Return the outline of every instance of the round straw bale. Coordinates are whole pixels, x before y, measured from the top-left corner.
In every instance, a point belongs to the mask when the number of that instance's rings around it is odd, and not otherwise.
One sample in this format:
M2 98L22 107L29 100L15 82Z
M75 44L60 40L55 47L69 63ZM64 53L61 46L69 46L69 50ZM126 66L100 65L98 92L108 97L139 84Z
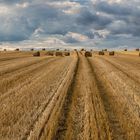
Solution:
M33 52L33 56L38 57L40 56L40 52L38 51L34 53Z
M104 52L103 51L99 51L98 55L99 54L100 55L104 55Z
M92 52L88 51L85 52L85 57L92 57Z
M114 51L110 51L109 54L111 56L115 55L115 52Z

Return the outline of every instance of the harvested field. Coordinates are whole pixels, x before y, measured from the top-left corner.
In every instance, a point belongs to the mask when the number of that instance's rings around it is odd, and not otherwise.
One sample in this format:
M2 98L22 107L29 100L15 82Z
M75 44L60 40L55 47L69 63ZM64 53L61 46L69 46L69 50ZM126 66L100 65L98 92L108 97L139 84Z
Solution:
M20 52L16 51L12 52L7 52L0 53L0 111L0 140L139 140L140 138L140 58L136 56L130 55L118 54L111 57L108 55L93 55L93 57L85 57L82 52L75 51L71 52L71 55L66 57L59 57L42 55L39 57L32 57L33 52Z
M139 56L139 51L118 51L118 55L119 54L125 55L124 54L126 55Z

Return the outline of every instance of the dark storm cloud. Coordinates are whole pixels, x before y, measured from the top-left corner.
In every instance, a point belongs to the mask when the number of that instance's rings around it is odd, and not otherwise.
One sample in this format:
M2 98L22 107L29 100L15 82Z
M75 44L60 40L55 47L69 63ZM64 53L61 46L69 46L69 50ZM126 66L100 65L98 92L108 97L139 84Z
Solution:
M140 36L140 18L139 20L140 12L140 8L134 2L133 5L128 2L122 3L124 4L119 3L115 3L111 4L107 2L103 1L105 2L98 2L96 5L96 10L103 13L111 15L114 19L106 28L111 31L111 32L113 35L118 34L132 34L134 36Z
M107 17L103 15L98 15L95 13L93 13L87 9L82 9L77 19L76 18L78 26L79 25L88 26L92 27L91 26L95 29L101 29L106 28L104 27L112 22L112 21L111 17Z
M112 42L117 37L122 34L121 38L126 38L127 36L131 36L132 40L136 38L140 37L140 18L139 20L140 12L140 3L136 2L135 0L130 2L125 0L116 4L114 0L111 4L109 1L111 0L100 0L96 1L92 0L36 0L0 0L0 41L14 41L29 40L34 37L43 35L44 36L60 35L62 40L67 43L80 43L80 41L75 38L71 37L65 37L68 32L76 33L87 36L88 40L93 40L96 38L102 39L105 38L110 39Z
M17 41L27 39L32 35L37 28L41 27L44 31L44 33L49 34L64 34L68 31L65 31L64 29L66 25L64 22L65 18L64 17L65 15L58 9L48 6L47 4L43 5L33 5L33 4L28 7L23 9L17 9L15 14L13 14L7 17L1 16L0 17L0 21L1 25L0 30L0 41L12 41L10 40ZM15 12L15 9L12 11ZM64 24L63 26L61 25ZM17 14L18 13L20 14Z
M130 10L132 10L131 7L125 6L126 5L114 4L110 4L104 1L99 3L96 5L97 10L110 14L117 15L121 15L119 16L123 15L127 15L131 14L132 11Z
M67 37L69 38L66 38L63 40L67 43L79 43L81 42L71 37Z

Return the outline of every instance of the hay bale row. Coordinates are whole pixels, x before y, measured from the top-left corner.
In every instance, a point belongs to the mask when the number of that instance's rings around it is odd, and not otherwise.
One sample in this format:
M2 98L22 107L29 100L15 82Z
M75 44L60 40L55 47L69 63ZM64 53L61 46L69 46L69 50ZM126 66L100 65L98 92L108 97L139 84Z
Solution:
M92 52L88 51L85 52L85 57L92 57Z
M45 51L47 49L43 48L42 47L42 51Z
M55 56L63 56L63 53L61 52L57 52L59 51L55 52Z
M51 51L49 51L45 53L45 55L50 56L55 56L53 55L58 56L70 56L70 52L65 52L55 51L57 52Z
M114 56L115 54L115 52L114 51L110 51L109 54L110 56Z
M66 56L70 56L70 52L64 52L65 57Z
M39 57L40 56L40 52L38 51L34 53L33 54L34 57Z
M48 51L48 53L47 51L45 55L49 56L53 56L54 54L54 52L52 51Z
M103 49L102 51L109 51L107 49Z

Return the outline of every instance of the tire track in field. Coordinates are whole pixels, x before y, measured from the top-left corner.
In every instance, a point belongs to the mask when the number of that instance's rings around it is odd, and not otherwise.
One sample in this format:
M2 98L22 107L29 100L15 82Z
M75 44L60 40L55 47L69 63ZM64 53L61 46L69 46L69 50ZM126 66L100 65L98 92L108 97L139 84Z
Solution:
M104 58L103 60L105 61L117 69L117 70L121 72L129 78L139 85L140 85L140 81L130 73L126 71L126 70L121 68L121 67L116 65L112 62Z
M40 72L44 70L45 70L46 67L53 62L57 62L58 60L58 62L62 59L60 58L61 59L57 58L55 59L53 59L49 61L49 62L44 65L43 65L42 69L40 69L40 71L35 71L37 73L35 75L30 77L30 78L25 79L27 80L23 80L23 82L19 82L18 84L15 83L15 87L14 84L13 85L14 87L10 87L12 88L2 94L1 96L0 94L0 98L1 104L2 102L5 98L9 97L13 94L17 94L16 93L15 91L19 90L23 88L25 88L23 87L29 84L33 83L39 79L40 78L41 79L42 72ZM11 80L9 84L12 84L13 80L12 81ZM22 80L22 76L20 75L19 76ZM18 81L20 79L17 78ZM14 83L15 82L16 81L15 79ZM16 79L16 74L15 77ZM38 67L40 68L42 67Z
M107 115L109 124L110 130L112 134L112 139L115 140L126 140L125 132L124 132L123 128L122 128L118 118L117 117L115 113L115 111L109 100L110 99L108 95L108 91L109 92L105 86L105 85L100 79L97 74L97 71L95 71L94 67L90 61L88 58L88 60L89 64L92 69L93 75L94 76L96 81L97 87L99 91L100 96L102 100L102 102L104 106L105 111Z
M73 96L74 88L74 87L76 83L76 78L78 77L76 77L78 72L79 62L79 57L76 59L78 59L77 62L74 74L71 85L70 86L67 93L66 99L64 103L62 108L61 115L58 121L58 124L55 136L54 135L53 139L56 140L64 139L66 130L67 130L67 119L69 115L72 103L72 99L74 95Z
M67 91L72 79L75 67L75 60L74 62L72 61L68 68L64 70L62 78L58 83L59 83L59 86L55 89L54 93L45 104L43 111L40 114L38 118L34 124L33 129L22 139L26 139L26 138L30 140L35 139L52 139L50 138L54 136L53 132L54 133L55 133L58 121L58 116L62 115L60 113L65 100L66 99ZM52 122L53 120L53 124Z
M78 61L75 73L73 80L73 82L69 90L67 98L63 107L63 112L61 118L60 118L58 127L57 132L54 138L54 140L74 139L80 139L82 140L82 136L84 135L84 113L85 104L84 100L84 96L80 89L81 89L82 84L81 77L82 79L81 71L82 67L81 62L82 64L80 57L79 59L78 57ZM79 53L78 56L79 57ZM80 84L81 82L81 86Z
M12 132L18 136L13 139L20 139L18 138L20 135L21 139L24 135L26 131L26 130L23 129L26 128L28 132L30 125L31 122L33 124L37 116L41 114L41 112L40 112L43 108L45 104L56 89L57 88L59 83L63 78L63 75L65 78L65 71L67 71L67 65L68 67L71 62L71 59L69 58L63 58L62 60L61 58L60 64L56 62L51 64L51 66L49 65L48 69L42 73L42 76L37 79L39 80L34 81L29 85L31 92L30 91L29 92L27 87L23 88L15 97L15 94L12 98L10 97L10 99L15 100L16 97L17 102L14 103L17 108L20 108L17 106L24 106L24 108L22 109L30 110L30 112L24 112L23 117L19 115L14 111L15 109L15 107L12 109L15 114L18 115L18 118L16 116L17 119L19 118L18 122L12 121L8 123L12 123L10 132L6 132L10 135L12 134ZM30 109L25 109L26 105L22 105L26 103L25 99L27 98L27 104L29 102L34 102L28 107L31 107L31 105L35 104L36 107L32 106L33 113ZM17 127L15 126L19 126L22 124L23 124L21 127L20 129ZM35 115L36 116L31 119L28 119L33 116ZM27 124L27 127L24 123L29 122L29 124ZM7 102L3 102L6 104L8 104L8 100ZM33 127L32 125L30 129L34 128ZM49 73L53 73L50 75ZM49 79L51 80L49 83ZM28 97L29 98L31 99L28 100ZM20 111L19 113L22 115ZM15 117L11 119L13 120ZM9 113L8 116L10 117ZM48 74L49 74L49 76L47 76ZM24 127L22 127L22 126L24 125ZM34 91L35 93L32 92ZM34 98L32 97L35 96ZM11 101L10 104L12 103ZM9 108L10 110L10 105ZM38 107L40 108L35 108ZM24 102L23 100L24 98ZM25 122L24 120L25 118ZM12 124L14 123L14 125ZM58 81L55 81L56 80ZM23 94L24 93L26 94ZM8 109L7 110L8 112ZM19 109L18 110L19 112ZM16 132L18 133L15 133Z
M33 57L31 56L18 56L20 57L16 56L18 57L6 57L0 58L0 62L13 60L17 59L26 58Z
M45 57L47 58L35 59L36 60L31 59L33 60L28 59L23 61L26 61L28 62L24 63L23 62L22 64L23 60L20 61L19 61L17 65L11 67L10 65L8 69L9 69L7 72L7 69L3 70L1 70L1 71L0 74L1 72L0 78L6 78L11 75L16 75L14 74L21 73L23 71L28 71L26 70L33 66L38 65L42 64L40 63L45 63L46 61L46 64L48 60L49 61L52 59L57 59L54 57L47 57L49 58ZM5 68L4 66L3 69ZM16 63L15 61L14 63ZM11 73L10 71L11 69Z
M140 124L139 126L140 122L139 116L140 112L139 107L139 95L135 88L131 88L133 81L123 73L117 69L112 65L102 59L93 58L95 59L93 60L91 59L90 61L93 65L96 70L97 75L100 81L102 81L103 84L104 82L104 87L108 90L107 95L106 97L112 106L112 107L115 111L115 113L119 121L121 126L125 132L127 139L136 139L136 140L140 138L140 132L139 134ZM134 99L133 97L134 95Z
M22 60L24 59L28 59L27 60L34 58L32 56L28 56L30 57L26 56L24 57L17 57L17 58L4 61L0 61L0 68L3 67L4 67L12 63L16 63L14 62Z
M58 58L48 58L48 59L44 61L44 60L39 63L33 64L29 66L27 67L29 68L24 68L21 70L17 72L10 74L12 73L9 73L0 77L1 78L0 89L1 89L0 92L0 96L1 96L8 91L10 91L12 87L13 89L15 85L17 88L20 84L20 87L25 85L26 83L27 85L27 80L29 84L29 81L33 80L33 77L35 80L35 77L34 77L37 72L43 69L45 69L43 68L47 66L45 65L49 65L49 64L59 60ZM31 80L28 80L29 79Z
M106 60L104 57L102 60L111 66L111 67L116 69L120 74L125 75L121 77L124 78L122 77L126 77L127 78L123 79L126 83L127 85L123 88L127 88L126 87L130 90L131 90L132 93L130 94L126 94L127 92L128 91L124 91L126 92L124 95L121 96L125 96L122 98L127 98L127 100L132 109L131 112L135 112L137 115L136 119L137 118L138 121L138 116L140 116L140 93L139 95L140 91L140 85L138 79L139 81L138 77L136 80L136 77L132 76L134 75L128 72L127 71L127 70L120 67L121 66L117 66L112 62L109 61L111 60Z
M104 115L104 111L102 106L100 97L98 94L98 89L96 89L95 85L91 85L94 79L92 74L91 73L91 69L85 57L83 56L79 53L79 63L77 67L77 71L73 80L73 84L68 93L69 95L64 105L62 115L59 121L59 123L56 135L55 134L54 140L68 140L66 139L72 140L70 139L77 140L86 140L84 139L91 140L95 139L97 140L101 140L110 139L110 134L109 129L107 125L106 116Z
M41 62L42 61L44 61L48 59L47 57L42 59L37 60L33 60L23 64L16 65L13 67L11 67L4 69L5 67L1 70L0 71L0 78L2 76L10 73L10 74L15 72L19 72L23 70L21 69L25 69L32 65L34 65Z
M139 90L140 90L139 86L140 88L140 82L138 78L128 71L126 70L128 69L120 68L122 67L112 62L111 61L104 58L103 57L103 61L104 61L109 64L113 67L118 71L128 78L130 82L131 79L131 84L132 82L133 80L133 84L130 85L129 83L130 87L131 86L135 85L135 89L134 89L136 94L136 92L139 93L140 93ZM138 93L137 95L134 96L137 96L139 99L140 101L140 97ZM140 107L140 103L138 103L139 105Z

